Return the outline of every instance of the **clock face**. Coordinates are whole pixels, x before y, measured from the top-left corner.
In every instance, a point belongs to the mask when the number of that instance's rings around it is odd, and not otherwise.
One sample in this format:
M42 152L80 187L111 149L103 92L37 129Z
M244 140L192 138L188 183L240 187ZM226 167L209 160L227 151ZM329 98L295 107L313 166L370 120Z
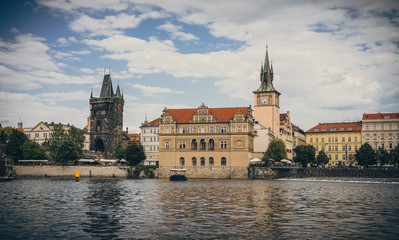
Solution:
M268 98L264 97L265 98L261 98L261 104L266 105L268 102Z

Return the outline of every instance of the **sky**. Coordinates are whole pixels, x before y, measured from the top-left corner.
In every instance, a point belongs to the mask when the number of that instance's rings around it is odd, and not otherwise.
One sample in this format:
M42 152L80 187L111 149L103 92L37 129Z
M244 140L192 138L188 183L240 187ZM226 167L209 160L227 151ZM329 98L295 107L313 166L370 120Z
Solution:
M1 0L0 5L0 124L16 127L20 118L25 127L33 127L41 121L69 124L85 128L90 111L89 99L92 90L94 98L99 96L104 73L111 73L114 89L119 84L125 98L124 117L124 129L128 128L130 133L136 133L146 117L150 121L161 116L163 108L197 108L203 103L209 107L239 107L254 106L253 93L260 85L260 67L265 58L267 45L269 57L273 64L275 89L281 93L280 102L280 113L290 112L291 121L305 131L322 122L360 121L363 113L390 112L399 112L399 1L370 0L358 1L313 1L279 0L274 1L256 0L239 1L179 0L38 0L34 1L14 0Z

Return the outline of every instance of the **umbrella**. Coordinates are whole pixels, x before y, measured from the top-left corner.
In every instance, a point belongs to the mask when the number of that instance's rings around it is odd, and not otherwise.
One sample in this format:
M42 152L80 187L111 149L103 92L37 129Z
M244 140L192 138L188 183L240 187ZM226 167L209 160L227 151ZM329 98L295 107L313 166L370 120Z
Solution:
M291 163L291 161L286 159L282 159L281 162L286 163Z
M262 160L258 158L253 158L255 159L250 160L251 163L262 162Z
M268 159L268 161L276 162L275 161L274 159Z

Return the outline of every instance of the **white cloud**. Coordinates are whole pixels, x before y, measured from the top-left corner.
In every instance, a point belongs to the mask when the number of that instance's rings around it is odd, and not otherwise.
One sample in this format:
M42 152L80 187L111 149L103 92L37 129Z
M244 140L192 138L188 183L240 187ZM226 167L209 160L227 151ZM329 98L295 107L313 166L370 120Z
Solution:
M41 100L39 101L45 102L50 105L55 105L56 103L68 101L87 101L90 95L89 91L78 90L80 91L66 92L49 92L43 93L36 95L36 97Z
M81 72L89 75L93 75L95 73L94 70L93 70L89 68L82 68L78 70Z
M185 93L181 91L177 91L167 88L157 87L147 86L139 84L128 84L135 88L139 89L144 96L158 96L158 94L182 94Z
M169 32L171 35L173 39L177 39L182 41L186 41L199 40L199 38L194 35L190 33L185 33L181 31L184 28L181 26L175 25L170 23L166 23L157 27L157 29L163 30Z

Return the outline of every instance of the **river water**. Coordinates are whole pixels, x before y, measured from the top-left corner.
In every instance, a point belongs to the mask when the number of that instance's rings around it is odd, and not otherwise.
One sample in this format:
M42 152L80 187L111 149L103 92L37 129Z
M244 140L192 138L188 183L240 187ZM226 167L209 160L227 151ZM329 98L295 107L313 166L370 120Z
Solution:
M84 179L80 181L56 179L19 179L0 183L0 239L177 239L349 239L399 239L399 181L380 180L322 179L243 180L191 180L184 182L171 182L159 179L147 180L107 179Z

